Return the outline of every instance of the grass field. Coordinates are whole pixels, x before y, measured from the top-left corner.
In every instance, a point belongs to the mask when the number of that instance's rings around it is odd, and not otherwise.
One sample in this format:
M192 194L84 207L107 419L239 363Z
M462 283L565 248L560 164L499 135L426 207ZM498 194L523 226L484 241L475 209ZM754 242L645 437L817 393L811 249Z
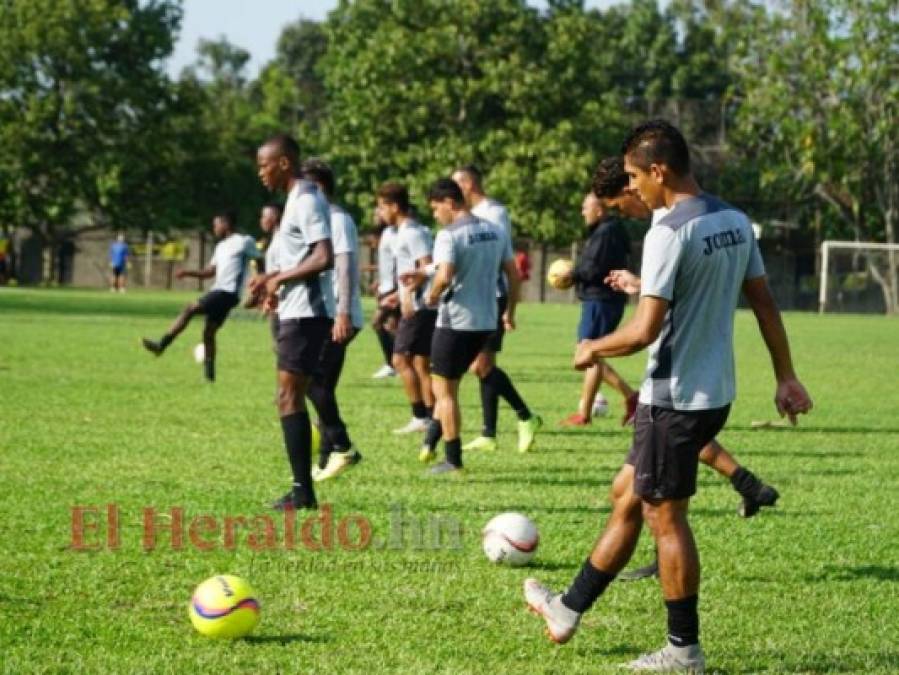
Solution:
M363 550L285 549L280 519L275 550L254 550L240 527L233 551L211 533L214 550L173 549L169 532L160 529L155 550L142 549L144 508L156 509L160 524L173 507L183 508L185 531L193 518L207 513L222 527L226 517L267 515L266 503L286 489L289 476L272 399L274 375L266 325L252 316L238 313L220 334L219 382L206 386L190 353L200 333L199 321L159 360L141 351L138 336L161 334L189 294L0 290L0 664L5 672L88 672L579 673L612 672L616 665L664 643L665 617L656 581L614 585L586 617L574 641L559 648L542 637L542 623L524 611L520 582L531 574L560 588L572 580L607 513L607 488L629 445L629 433L616 424L621 402L611 393L612 416L585 430L561 430L555 425L577 402L579 375L569 368L577 308L573 306L523 306L519 332L508 338L502 361L546 426L532 455L514 451L514 416L501 410L499 453L466 456L468 475L463 481L428 481L416 459L417 441L389 433L409 415L399 385L368 378L380 364L375 340L369 329L353 343L339 394L345 417L365 460L356 470L319 488L319 501L332 504L335 523L357 513L371 524L373 543ZM721 439L744 464L781 491L779 506L747 521L736 516L738 497L727 482L702 467L691 517L702 555L701 619L708 666L718 672L899 672L899 351L899 321L882 317L786 315L797 366L817 405L797 429L752 430L752 420L774 419L772 370L751 314L737 315L738 399ZM252 639L223 643L197 636L187 618L187 603L197 582L224 571L248 577L262 599L263 620ZM530 569L494 568L481 553L479 530L493 514L523 510L541 527L541 547ZM72 551L72 509L78 505L100 507L100 530L86 533L86 543L100 542L101 551ZM480 426L476 385L463 383L464 439ZM119 509L120 545L114 551L105 547L107 503ZM644 355L617 361L631 382L641 377ZM443 546L413 541L416 525L433 534L442 523ZM652 555L644 535L635 562ZM360 535L351 527L344 538L353 545ZM453 522L463 527L457 543L452 535Z

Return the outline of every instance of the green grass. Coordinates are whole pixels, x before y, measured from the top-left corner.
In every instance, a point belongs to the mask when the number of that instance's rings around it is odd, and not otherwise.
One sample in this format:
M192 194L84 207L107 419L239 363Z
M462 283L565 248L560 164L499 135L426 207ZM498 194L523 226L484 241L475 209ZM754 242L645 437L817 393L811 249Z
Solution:
M253 551L242 531L234 550L175 549L163 544L148 553L141 548L142 508L184 508L185 518L266 515L265 503L285 490L289 476L272 401L274 376L267 330L261 321L239 312L220 334L219 382L207 387L190 355L201 328L194 324L161 360L141 352L138 336L159 335L190 295L133 292L123 297L91 292L0 289L0 664L5 672L328 672L563 673L612 672L615 665L663 643L666 618L655 581L614 585L584 620L577 638L560 649L544 639L540 622L522 609L521 581L532 574L560 588L572 579L607 514L607 488L629 445L630 435L616 424L621 402L611 394L613 416L586 430L563 431L554 425L577 403L579 375L569 368L577 309L573 306L524 306L518 332L508 338L502 362L534 409L548 422L537 452L523 456L514 451L514 417L502 409L499 453L467 456L468 476L463 481L436 482L423 479L415 439L395 438L388 430L405 422L409 413L398 384L369 379L379 362L375 339L368 329L353 343L339 394L346 419L365 460L355 471L320 488L319 500L333 504L335 520L362 513L380 541L391 533L391 509L402 508L409 520L426 523L432 513L464 526L459 548L390 548ZM882 317L786 315L797 366L817 405L796 430L750 430L751 420L774 419L772 374L751 314L737 314L738 399L721 439L744 464L781 490L781 504L748 521L736 517L737 496L727 482L702 467L691 516L704 564L700 612L709 667L721 672L896 672L899 662L899 424L896 419L899 321ZM260 595L264 617L253 639L223 643L201 638L190 627L185 607L196 583L223 571L247 577ZM541 547L530 569L490 566L480 550L479 529L493 514L520 509L536 520L541 530ZM121 548L81 553L70 549L72 506L117 504L121 520ZM462 384L465 439L480 426L477 387L469 378ZM641 377L644 355L615 362L632 382ZM643 536L635 561L651 555L651 543Z

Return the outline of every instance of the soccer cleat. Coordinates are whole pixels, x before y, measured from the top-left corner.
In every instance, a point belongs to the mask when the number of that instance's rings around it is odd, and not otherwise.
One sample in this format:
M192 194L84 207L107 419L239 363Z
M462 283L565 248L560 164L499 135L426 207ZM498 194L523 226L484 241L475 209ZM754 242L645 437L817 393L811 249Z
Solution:
M533 448L536 434L538 430L542 427L542 420L538 415L533 415L527 420L518 422L518 451L523 453L529 451Z
M570 415L559 423L562 427L572 427L589 426L591 423L591 419L585 417L578 412Z
M570 609L561 602L562 594L556 594L533 578L529 578L524 581L524 593L527 604L530 611L542 617L546 622L546 633L551 640L558 644L564 644L569 641L576 631L582 614Z
M621 581L635 581L647 578L658 577L659 573L658 559L657 558L650 563L650 564L619 574L618 579Z
M431 476L461 476L464 471L463 467L451 463L447 461L444 461L432 467L427 473Z
M479 436L462 447L464 451L478 450L483 451L496 451L498 446L495 437Z
M142 338L141 342L144 348L148 351L152 353L157 356L161 355L163 353L164 349L160 343L149 339L150 338Z
M705 657L699 644L690 645L685 647L677 647L669 642L666 646L655 652L643 655L623 667L632 671L639 672L682 673L701 674L705 673Z
M756 494L752 497L744 497L742 502L738 508L739 515L745 518L749 518L757 514L762 506L774 506L779 497L777 490L771 486L762 483Z
M389 365L385 364L379 369L370 377L373 379L384 379L396 376L396 372L394 368Z
M414 417L404 426L393 430L393 434L406 434L426 431L428 427L430 420L426 418L420 418Z
M300 495L293 489L271 504L271 508L275 510L282 511L290 509L300 510L302 509L315 510L319 507L314 496L306 496Z
M423 444L419 452L418 457L419 461L426 464L432 462L436 458L436 454L435 450L426 444Z
M639 400L639 396L638 392L633 392L625 401L625 412L622 418L621 426L634 425L635 423L636 410Z
M317 471L313 470L313 481L318 482L334 478L361 461L362 457L360 453L353 449L342 452L338 451L332 451L329 455L326 466Z

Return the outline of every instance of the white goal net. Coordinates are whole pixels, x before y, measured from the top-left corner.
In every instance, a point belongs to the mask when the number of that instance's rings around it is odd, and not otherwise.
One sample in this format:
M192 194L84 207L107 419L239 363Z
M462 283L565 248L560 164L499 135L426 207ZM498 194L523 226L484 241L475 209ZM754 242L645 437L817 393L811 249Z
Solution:
M819 288L819 311L850 312L868 312L899 313L899 244L893 244L828 240L823 243L821 249L821 272Z

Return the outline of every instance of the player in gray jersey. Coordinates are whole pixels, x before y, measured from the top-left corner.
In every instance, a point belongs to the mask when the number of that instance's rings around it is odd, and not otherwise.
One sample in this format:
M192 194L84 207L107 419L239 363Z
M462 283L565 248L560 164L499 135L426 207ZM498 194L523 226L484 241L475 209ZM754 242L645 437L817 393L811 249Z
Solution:
M397 269L394 248L397 232L396 226L388 224L376 216L376 229L374 237L377 242L377 263L374 268L377 278L372 289L377 299L377 308L372 318L372 327L378 339L384 358L384 365L372 375L372 379L382 379L395 376L396 372L392 365L396 325L400 315L399 298L397 284Z
M361 454L354 448L341 415L336 396L336 390L344 364L347 347L364 325L359 282L358 237L354 220L344 209L333 202L335 180L332 168L319 159L309 159L302 163L301 175L316 184L329 204L331 234L334 258L334 270L326 273L331 277L336 303L336 315L330 339L326 341L320 357L320 368L309 387L308 395L318 413L321 432L321 443L318 463L312 474L315 482L335 477L361 460Z
M256 152L259 179L268 190L288 193L278 234L277 267L254 279L252 290L264 286L264 309L278 311L278 408L285 446L293 477L292 489L272 505L277 509L317 509L311 474L311 427L305 399L311 381L319 372L322 351L331 334L334 312L333 290L329 278L324 272L334 264L328 205L314 184L300 177L299 145L292 137L282 134L268 139Z
M478 377L483 420L482 434L465 445L465 450L495 450L498 446L496 440L499 399L503 398L518 416L518 450L524 453L532 449L537 431L543 425L540 416L533 415L506 372L496 364L497 355L502 349L504 332L511 328L503 319L510 296L510 292L507 274L500 272L497 274L495 300L498 306L498 320L494 331L472 365L472 372ZM508 238L512 239L512 227L508 212L504 205L486 195L482 186L483 182L481 171L472 164L455 169L452 178L459 186L465 198L467 207L474 216L494 224L504 230Z
M212 290L184 308L167 332L159 341L142 338L143 347L158 357L188 325L194 316L203 314L206 318L203 333L204 357L204 373L208 382L215 382L216 334L227 318L232 308L238 304L245 281L249 260L262 257L253 239L235 231L236 217L233 212L222 212L213 217L213 232L218 241L211 259L206 268L199 270L178 270L175 277L182 279L191 277L200 279L215 278Z
M633 489L636 499L612 512L606 527L574 582L564 594L554 593L534 579L525 580L525 597L530 607L545 618L551 639L565 643L575 634L581 615L598 599L632 555L644 517L651 528L659 556L661 585L668 615L668 644L629 663L630 670L662 672L704 672L706 662L699 643L698 599L699 579L698 553L687 519L687 507L696 487L696 470L701 449L713 440L725 422L735 394L732 333L735 308L741 290L755 314L771 357L777 382L775 401L778 411L795 423L796 415L810 411L812 400L796 377L782 320L769 288L760 255L748 218L733 207L702 192L690 171L689 150L680 132L664 120L655 120L636 127L625 142L623 152L631 188L651 210L665 206L672 210L648 231L644 244L640 301L633 319L610 335L580 344L574 360L578 369L590 367L596 359L627 355L649 346L649 365L636 416L634 441L626 463L633 466Z
M400 434L426 431L432 414L434 399L430 377L430 361L431 341L437 314L435 310L426 306L423 299L427 289L427 278L419 275L411 285L400 287L401 316L394 341L393 365L403 381L405 392L411 407L412 419L404 426L393 431ZM406 187L396 183L385 183L377 191L377 205L379 217L398 229L393 248L398 275L408 274L423 269L432 263L432 243L430 231L411 217L409 196Z
M434 420L429 431L443 437L445 445L445 461L430 469L433 475L449 475L462 470L462 451L459 437L461 421L458 399L458 389L461 379L495 329L498 318L494 288L496 276L501 269L506 271L513 290L505 317L509 325L513 326L518 287L518 279L510 238L504 229L474 216L467 209L462 191L452 179L444 178L435 182L429 193L429 202L435 218L442 226L434 247L434 276L426 297L428 306L440 306L432 344L432 367L436 404ZM434 458L433 448L425 446L419 457L428 462ZM400 278L407 284L425 275L413 272Z

